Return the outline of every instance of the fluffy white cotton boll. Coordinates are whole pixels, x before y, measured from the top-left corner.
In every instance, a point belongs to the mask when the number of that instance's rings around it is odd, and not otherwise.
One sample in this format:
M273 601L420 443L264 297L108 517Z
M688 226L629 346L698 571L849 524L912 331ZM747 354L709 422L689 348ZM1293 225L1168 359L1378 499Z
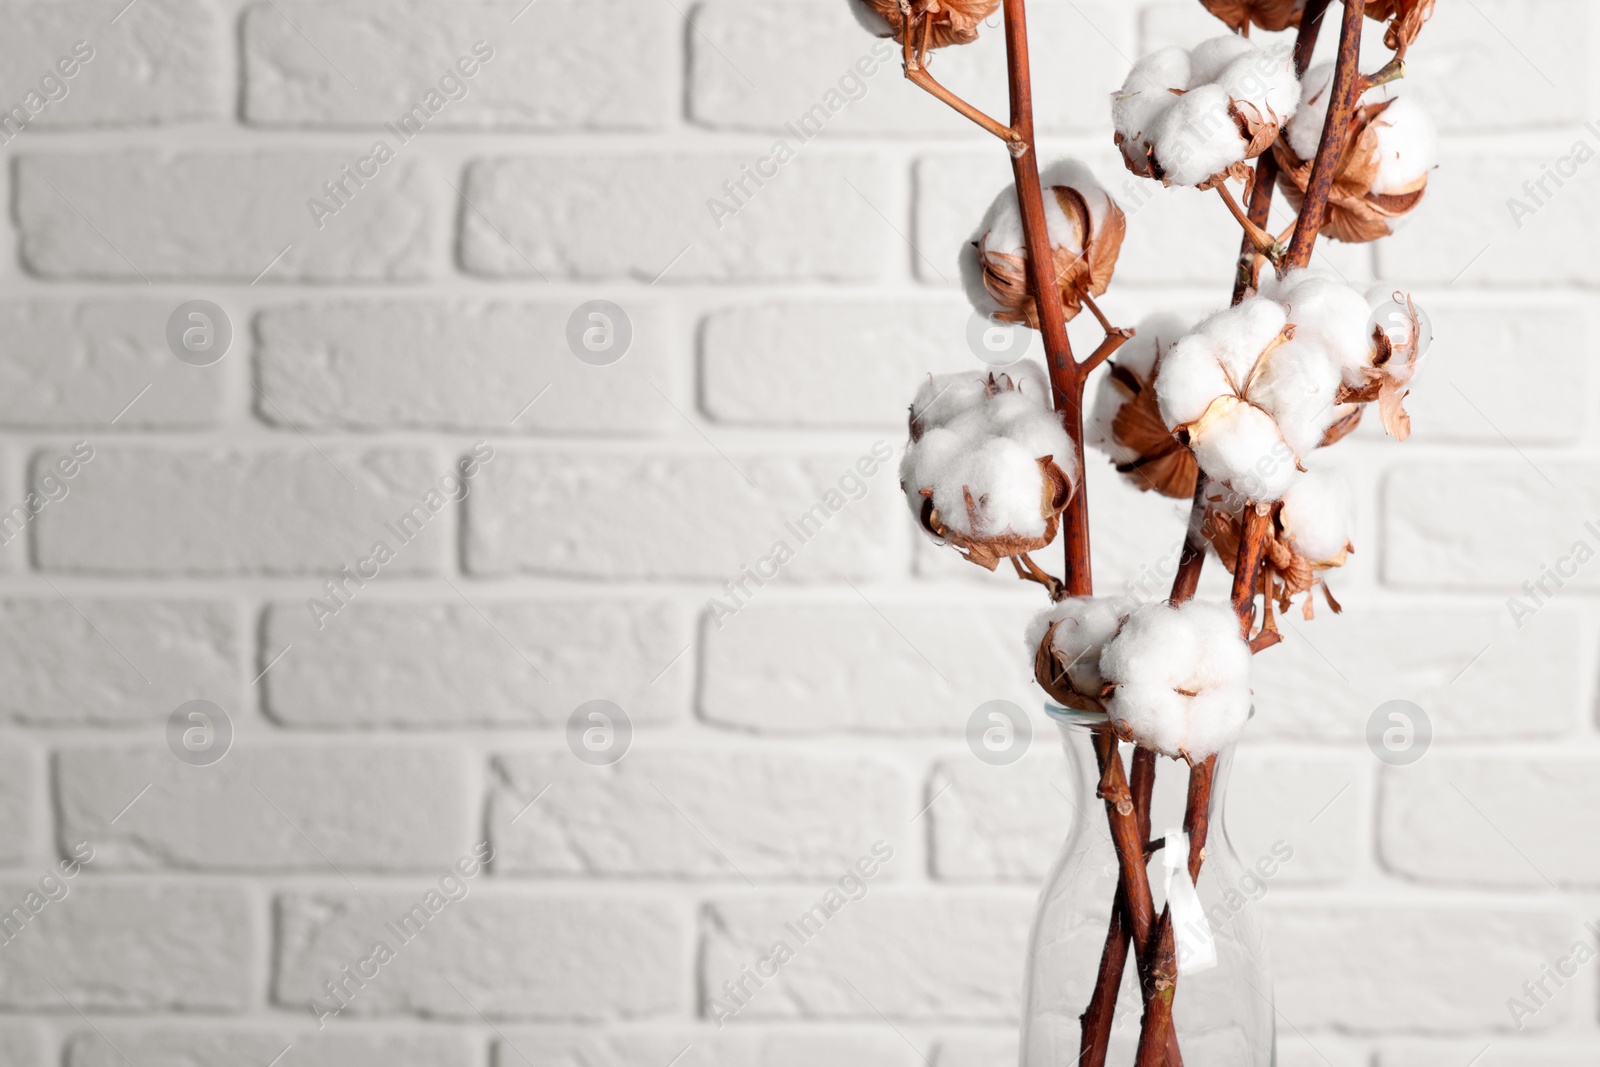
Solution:
M1111 719L1143 746L1174 757L1186 754L1198 761L1238 739L1250 714L1249 648L1240 636L1236 617L1228 607L1197 600L1176 606L1163 601L1145 605L1132 612L1101 653L1100 672L1106 684L1115 687L1105 704Z
M1058 662L1064 665L1073 689L1087 696L1096 697L1105 686L1099 667L1100 656L1104 645L1116 632L1125 617L1140 605L1131 597L1074 597L1062 601L1036 616L1029 625L1025 637L1027 651L1031 655L1036 652L1051 626L1055 625L1051 648Z
M1197 185L1245 158L1248 146L1230 115L1228 94L1218 85L1206 84L1192 90L1176 100L1156 122L1148 138L1154 146L1156 160L1168 182L1183 185Z
M961 434L946 426L929 430L917 441L910 444L902 457L899 470L900 480L909 505L914 513L920 514L924 498L921 494L921 489L933 486L941 475L959 461L961 455L968 443Z
M1005 415L997 412L993 426L997 433L1018 444L1036 459L1050 456L1071 475L1074 470L1074 449L1069 436L1054 412L1040 412L1036 411Z
M1314 337L1301 338L1297 333L1295 338L1279 346L1269 354L1255 377L1248 394L1249 400L1270 414L1283 438L1298 456L1306 456L1319 446L1324 434L1337 416L1336 400L1341 382L1341 373L1328 348Z
M1177 87L1186 89L1197 85L1217 81L1227 68L1238 59L1255 54L1258 50L1249 39L1231 33L1206 40L1189 50L1190 75L1188 81Z
M1176 342L1163 358L1157 381L1158 407L1163 421L1171 430L1192 423L1201 418L1217 397L1232 394L1233 384L1222 367L1223 353L1217 342L1205 332L1197 330Z
M919 389L912 400L911 415L927 430L946 425L959 415L980 405L987 397L987 374L972 371L930 377Z
M1251 48L1249 52L1235 59L1213 79L1233 100L1249 103L1257 109L1257 117L1263 120L1280 120L1297 112L1301 93L1301 85L1294 72L1290 53Z
M1043 535L1047 523L1041 512L1045 481L1036 459L1024 446L1005 438L992 437L984 439L975 449L966 450L933 481L933 503L947 529L969 537L994 537L1009 533L1031 538ZM966 501L968 491L973 499L976 515L969 514Z
M1251 298L1215 314L1197 327L1216 341L1221 356L1223 369L1240 390L1245 386L1261 355L1282 332L1288 322L1287 313L1283 306L1274 301Z
M1363 369L1369 365L1372 354L1370 321L1371 305L1366 296L1341 282L1302 268L1274 285L1263 284L1262 294L1283 302L1297 339L1313 339L1325 344L1342 370L1346 384L1356 389L1365 384Z
M1354 536L1354 503L1348 482L1336 472L1313 469L1297 480L1284 495L1280 519L1286 540L1292 550L1316 563L1331 563L1342 560Z
M1189 52L1179 47L1167 47L1154 52L1135 63L1120 90L1113 94L1112 112L1114 129L1129 141L1148 141L1147 134L1156 120L1171 107L1174 99L1171 90L1188 88L1191 68Z
M1408 97L1399 97L1376 119L1372 127L1378 143L1379 165L1371 186L1371 192L1381 195L1411 190L1426 175L1438 165L1438 131L1431 118L1420 104Z
M1167 426L1174 430L1199 419L1218 395L1243 395L1262 353L1276 340L1288 322L1284 307L1276 301L1257 297L1217 313L1197 325L1192 332L1175 343L1163 359L1157 382L1157 397L1161 414Z
M1053 407L1048 374L1043 365L1035 360L1022 360L1007 367L1003 373L1010 378L1016 389L1033 400L1036 406L1047 408Z
M1190 442L1197 461L1206 475L1251 501L1270 502L1278 500L1299 473L1294 452L1284 438L1273 418L1259 408L1229 395L1213 405L1203 420L1191 427Z
M1092 229L1098 231L1107 224L1114 207L1114 201L1087 165L1076 159L1064 158L1047 165L1041 171L1042 188L1066 187L1077 191L1089 209ZM1051 229L1052 242L1056 244L1071 244L1076 247L1075 232L1063 214L1059 221L1067 226L1066 232L1058 234L1053 225ZM1059 204L1051 197L1045 197L1047 213L1053 205L1059 214Z
M1313 159L1317 151L1325 121L1329 98L1328 94L1335 69L1335 63L1327 62L1310 67L1301 79L1301 94L1300 105L1294 116L1285 126L1284 135L1291 150L1302 160Z

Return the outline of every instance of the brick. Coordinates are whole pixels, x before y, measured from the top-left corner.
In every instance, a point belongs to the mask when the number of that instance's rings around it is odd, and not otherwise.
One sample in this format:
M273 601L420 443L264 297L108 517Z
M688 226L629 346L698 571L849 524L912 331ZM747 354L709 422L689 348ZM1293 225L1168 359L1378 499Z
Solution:
M633 339L621 361L605 367L586 364L568 347L567 324L580 302L524 303L411 300L298 305L267 310L258 318L260 387L271 402L258 402L258 414L267 421L285 427L373 430L410 427L510 432L644 434L678 427L681 418L652 382L671 380L666 363L667 332L659 305L625 298Z
M495 1044L494 1067L514 1067L528 1064L580 1064L584 1067L658 1067L680 1054L685 1067L805 1067L823 1063L840 1067L913 1067L924 1062L915 1049L890 1032L817 1032L796 1026L780 1029L743 1027L720 1029L679 1027L626 1031L543 1031L507 1030Z
M1209 287L1213 309L1226 305L1240 245L1239 227L1216 196L1178 187L1164 188L1158 183L1131 175L1114 152L1097 152L1082 156L1127 216L1127 233L1116 265L1116 283L1200 284ZM959 284L958 256L975 232L991 202L1013 179L1004 157L990 153L984 156L944 154L925 157L916 164L916 272L922 282L952 285ZM1351 251L1320 243L1311 265L1325 267L1358 282L1370 276L1366 250Z
M46 778L39 760L30 748L12 741L0 754L0 864L18 863L33 852L39 843L37 829L44 814ZM3 1031L0 1031L0 1048L4 1048Z
M57 756L56 778L63 844L82 839L95 843L97 867L277 870L314 870L331 876L348 869L394 870L446 868L471 847L476 818L465 751L439 745L290 746L241 740L220 762L199 769L179 761L165 748L95 747L62 750ZM136 795L140 798L111 825L107 822ZM347 795L336 792L339 782L360 783Z
M822 894L792 894L709 904L702 976L707 1015L713 1017L726 994L721 985L772 956L776 940L787 944L794 954L736 1013L741 1023L750 1018L850 1018L861 1019L1010 1021L1018 1015L1020 966L1026 951L1032 894L942 894L884 889L867 882L867 895L839 906L825 922L813 921L806 939L789 930L815 905L826 911Z
M1474 0L1476 5L1437 11L1407 57L1406 93L1422 103L1441 128L1448 131L1515 130L1542 127L1574 127L1594 117L1584 106L1592 87L1586 59L1590 7L1578 0Z
M572 1020L629 1018L682 1010L689 967L687 921L675 908L614 897L582 899L486 888L458 880L474 900L471 905L445 902L404 942L387 926L426 902L431 886L404 892L281 896L278 907L278 966L273 985L275 1003L302 1011L314 996L330 1009L336 1005L323 990L323 982L340 979L346 964L353 969L373 956L375 942L383 942L394 954L378 974L349 995L343 1014L360 1016L411 1013L453 1019L491 1018Z
M1292 885L1326 885L1346 882L1359 865L1365 847L1364 830L1370 819L1365 798L1370 790L1366 780L1364 760L1343 754L1268 753L1246 749L1235 758L1226 804L1229 835L1245 868L1264 874L1263 860L1275 872L1266 880L1269 890ZM1283 851L1293 850L1286 860Z
M102 447L79 474L71 495L41 512L35 524L35 549L40 566L50 570L105 573L300 574L358 566L362 558L374 558L377 543L386 544L394 557L375 574L424 574L438 571L454 526L453 505L438 495L439 513L428 512L427 494L454 471L454 463L431 451L417 448L212 447L179 449L118 445ZM390 527L417 506L428 519L405 542ZM324 596L320 587L306 589L307 595Z
M787 280L866 281L880 277L887 255L901 248L891 181L879 162L863 157L801 152L790 158L767 148L740 155L600 156L513 158L479 161L469 168L465 195L472 206L462 210L462 262L467 270L479 275L576 279L633 278L648 282L735 281L740 283ZM775 170L758 188L745 174ZM724 189L724 184L745 181L744 193Z
M506 449L480 476L481 483L467 500L466 559L468 570L485 575L527 572L578 577L691 578L738 582L745 566L801 582L825 577L867 579L901 568L905 505L892 467L868 451L876 446L880 457L890 449L862 441L860 452L793 456L653 450L649 456ZM760 593L748 579L744 588Z
M1077 776L1095 773L1091 755L1084 751L1076 769L1060 755L1054 726L1036 735L1028 757L1005 767L989 766L971 758L941 762L927 785L933 870L942 881L1040 881L1049 873L1079 812L1088 813L1086 832L1098 836L1104 828L1092 791ZM1236 758L1228 787L1227 820L1243 876L1253 877L1239 891L1255 897L1286 885L1329 884L1346 880L1359 859L1366 814L1361 769L1352 757L1271 755L1246 751ZM1158 818L1181 819L1185 776L1177 770L1158 776Z
M438 192L414 159L392 159L361 189L348 184L348 201L331 216L310 210L315 197L334 208L322 186L375 153L371 145L354 144L345 151L252 153L123 151L26 155L16 162L16 210L22 260L29 270L44 277L118 280L203 279L210 281L391 281L424 279L439 245L436 222Z
M863 844L899 831L909 814L909 785L892 765L872 760L844 760L793 753L771 754L759 751L674 753L655 750L633 754L605 769L582 764L566 752L499 756L495 763L498 779L489 810L499 872L550 875L666 875L731 880L762 877L831 877L854 861Z
M1560 139L1520 155L1443 152L1440 167L1430 178L1427 196L1407 227L1377 247L1382 277L1404 278L1412 282L1485 286L1545 287L1564 284L1593 285L1600 281L1600 267L1590 257L1570 255L1570 249L1588 246L1600 238L1600 169L1579 165L1561 188L1548 181L1543 192L1524 185L1539 181L1572 153L1577 143ZM1600 149L1600 136L1586 130L1579 138L1591 155ZM1473 225L1460 225L1463 218L1473 219Z
M922 803L932 803L925 817L931 820L931 866L940 880L974 882L1007 881L1040 882L1059 855L1069 830L1074 827L1083 789L1060 752L1055 727L1041 724L1027 755L1014 764L991 766L970 755L936 764ZM1090 808L1090 818L1099 813Z
M707 126L770 131L800 143L818 135L986 135L937 100L903 80L898 44L868 35L845 5L801 2L753 4L716 0L697 7L691 37L690 105L693 118ZM1035 123L1042 132L1110 133L1109 109L1101 104L1104 93L1121 82L1127 68L1122 56L1131 49L1131 28L1119 8L1105 3L1073 4L1044 2L1028 9L1030 34L1036 41L1093 40L1094 47L1080 48L1071 63L1038 63L1034 69ZM984 24L976 43L936 53L932 69L943 84L992 116L1007 115L1004 35L997 17Z
M103 429L114 419L118 428L195 428L215 425L220 413L223 379L217 368L195 367L178 361L166 345L166 323L178 302L33 300L0 302L0 331L8 340L9 357L0 371L0 425L45 428L92 427Z
M933 1067L989 1067L994 1064L1009 1063L1018 1058L1018 1039L1016 1034L1007 1032L987 1034L968 1034L940 1040L933 1061Z
M1518 1041L1498 1040L1486 1049L1481 1043L1437 1041L1431 1042L1409 1041L1384 1046L1377 1060L1378 1067L1444 1067L1469 1061L1471 1056L1480 1055L1478 1067L1582 1067L1593 1060L1593 1044L1577 1040L1566 1043L1555 1041Z
M1429 715L1436 741L1561 735L1571 731L1582 700L1581 648L1576 619L1568 609L1553 607L1519 631L1502 608L1350 608L1340 617L1320 610L1314 622L1286 619L1284 644L1256 660L1252 681L1258 714L1249 731L1252 737L1356 741L1364 737L1368 720L1381 704L1396 699L1414 701Z
M1542 966L1564 955L1581 929L1571 915L1548 909L1372 902L1268 907L1274 958L1296 961L1295 967L1276 971L1276 1008L1303 1031L1334 1027L1346 1033L1497 1031L1515 1029L1505 1003L1526 980L1539 978ZM1528 1028L1553 1026L1566 1011L1554 1004L1527 1022Z
M339 127L411 123L407 129L649 129L661 127L671 86L664 41L680 32L671 10L618 1L547 0L527 15L501 5L413 0L387 8L379 18L363 3L279 2L248 7L244 18L245 116L252 124ZM326 50L336 48L337 71L307 40ZM563 42L557 49L531 47L536 40Z
M289 1046L298 1067L476 1067L481 1061L478 1046L468 1035L436 1032L302 1032L298 1027L269 1030L236 1028L199 1030L170 1028L137 1031L102 1026L103 1033L86 1030L72 1034L67 1049L66 1067L125 1067L129 1061L143 1067L175 1067L196 1063L268 1064Z
M1564 590L1600 588L1600 569L1576 558L1600 547L1600 465L1532 458L1495 462L1410 464L1392 469L1384 483L1384 579L1395 586L1490 590L1519 594L1525 608L1536 608ZM1543 596L1522 587L1545 579ZM1572 573L1549 577L1543 569L1557 566Z
M0 1002L9 1010L64 1011L63 998L81 1011L241 1011L251 1004L258 970L266 965L256 938L255 905L244 889L223 883L102 881L80 869L74 879L57 882L56 901L45 904L5 945L7 965L0 973ZM25 907L26 893L39 893L39 882L10 878L0 885L0 907Z
M1277 1067L1374 1067L1371 1051L1358 1042L1321 1033L1310 1035L1283 1028L1276 1036Z
M575 600L353 603L309 640L296 640L311 625L307 609L301 604L277 604L268 609L262 655L267 658L291 643L296 647L264 677L266 709L279 722L302 727L503 725L560 726L582 702L603 698L619 704L637 725L681 718L689 700L696 658L682 655L692 639L688 610L667 602L632 597L626 602Z
M989 370L969 350L965 333L973 313L965 301L820 302L756 304L725 309L707 317L701 333L702 394L705 411L719 422L760 425L893 427L898 435L903 435L906 409L919 384L931 373Z
M1600 828L1600 815L1588 795L1595 790L1597 760L1577 753L1473 757L1437 752L1410 767L1389 769L1384 775L1379 824L1380 854L1389 868L1412 879L1431 883L1542 887L1551 884L1590 886L1600 884L1600 862L1588 850L1572 848L1573 841L1591 840Z
M0 601L0 669L10 681L0 702L0 716L32 725L84 724L115 725L160 723L183 701L202 697L230 703L242 679L242 643L237 616L230 605L216 601L88 598L73 594L71 598L17 598Z
M1031 686L1020 639L1032 611L910 602L863 591L868 600L831 604L752 604L721 626L706 622L700 713L716 723L777 734L840 730L863 732L962 732L972 711L989 700L1008 699L1025 708L1039 708L1044 697ZM1034 718L1036 738L1045 728L1042 714Z
M228 118L230 96L222 61L224 29L213 6L193 0L149 0L121 14L111 30L103 5L79 0L44 5L28 2L6 2L0 9L7 32L0 48L0 66L9 72L4 110L26 115L32 110L27 95L46 100L24 126L9 118L2 138L8 142L28 128L108 127Z
M1587 317L1580 308L1563 302L1554 306L1464 306L1419 293L1417 298L1433 322L1436 337L1424 373L1405 405L1413 420L1413 442L1458 441L1502 446L1505 442L1555 444L1572 442L1581 435L1589 414L1585 400ZM1519 359L1538 362L1528 373L1506 374L1506 352L1519 352ZM1573 384L1572 388L1550 389L1552 380ZM1379 425L1375 419L1367 431L1376 433Z

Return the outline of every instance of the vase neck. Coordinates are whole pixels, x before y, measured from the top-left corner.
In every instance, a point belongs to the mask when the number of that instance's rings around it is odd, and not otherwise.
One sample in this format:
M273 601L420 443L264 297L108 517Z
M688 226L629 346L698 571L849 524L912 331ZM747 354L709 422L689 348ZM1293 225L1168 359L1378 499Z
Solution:
M1062 724L1060 728L1074 784L1078 819L1096 822L1104 821L1103 803L1098 796L1100 773L1094 747L1094 731L1090 728L1073 724ZM1158 839L1169 829L1180 829L1184 824L1190 769L1184 761L1157 755L1155 785L1152 796L1151 832ZM1230 745L1218 753L1208 813L1214 828L1220 824L1234 755L1234 746ZM1124 774L1131 774L1135 749L1132 744L1120 743Z

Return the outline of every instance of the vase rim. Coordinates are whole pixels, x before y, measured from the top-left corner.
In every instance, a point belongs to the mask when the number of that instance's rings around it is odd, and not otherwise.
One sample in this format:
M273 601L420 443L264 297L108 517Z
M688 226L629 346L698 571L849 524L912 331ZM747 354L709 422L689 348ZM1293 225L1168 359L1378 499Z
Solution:
M1104 713L1085 711L1066 707L1051 701L1045 701L1044 710L1049 717L1061 725L1088 729L1106 726L1110 720ZM1253 719L1256 713L1256 707L1252 704L1246 721Z

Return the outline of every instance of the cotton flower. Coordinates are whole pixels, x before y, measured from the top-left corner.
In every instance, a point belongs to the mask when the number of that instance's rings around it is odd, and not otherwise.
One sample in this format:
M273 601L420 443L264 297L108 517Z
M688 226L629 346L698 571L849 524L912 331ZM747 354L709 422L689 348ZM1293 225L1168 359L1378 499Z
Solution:
M967 44L977 39L979 24L999 8L1001 0L910 0L913 45L921 47L923 28L927 27L927 47L940 48L955 44ZM860 21L870 30L880 36L893 36L897 42L903 43L903 15L899 0L848 0Z
M1333 239L1349 242L1369 242L1390 235L1401 218L1416 208L1426 192L1429 174L1438 164L1438 130L1424 109L1409 97L1394 97L1387 85L1369 89L1355 109L1329 200L1327 213L1321 232ZM1280 185L1293 206L1298 210L1311 180L1315 156L1324 127L1334 66L1330 62L1311 69L1304 78L1302 104L1274 148L1280 164Z
M1137 608L1138 602L1128 597L1076 597L1061 601L1035 618L1026 632L1026 646L1033 655L1036 681L1059 703L1078 710L1104 712L1101 696L1106 683L1098 667L1103 646L1116 632L1126 617Z
M1068 321L1080 311L1084 295L1102 295L1110 283L1125 232L1125 216L1086 166L1074 160L1062 160L1042 170L1044 211L1060 296ZM1027 279L1027 252L1020 210L1014 188L1007 187L993 203L961 260L962 275L970 299L981 314L1000 321L1038 326L1037 307Z
M1259 295L1282 302L1298 338L1313 339L1324 345L1340 369L1342 385L1338 398L1339 405L1363 404L1377 401L1385 430L1401 441L1410 434L1410 420L1403 407L1406 389L1419 370L1432 336L1426 320L1408 295L1379 284L1363 294L1342 283L1308 270L1297 270L1282 279L1265 279ZM1330 430L1347 434L1360 416L1343 409Z
M900 469L902 491L925 531L952 544L970 560L992 570L1004 559L1043 547L1055 539L1060 517L1075 489L1077 461L1072 442L1049 403L1048 378L1038 365L1027 361L1010 372L982 377L969 373L930 378L912 404L909 441Z
M1292 482L1282 501L1272 509L1264 555L1264 586L1268 608L1266 628L1276 629L1271 619L1272 601L1287 612L1293 598L1319 587L1336 613L1340 608L1325 582L1324 572L1342 566L1353 549L1354 507L1348 483L1337 473L1314 468ZM1238 499L1219 492L1208 494L1202 532L1230 573L1234 572L1242 531L1243 507ZM1308 595L1302 605L1303 615L1308 621L1313 615L1312 598Z
M1239 36L1223 36L1206 41L1189 51L1175 47L1160 49L1136 63L1120 91L1113 95L1112 115L1116 141L1131 172L1172 184L1211 188L1230 175L1243 177L1243 162L1264 152L1278 136L1281 125L1294 114L1300 102L1300 88L1288 52L1260 47Z
M1305 5L1305 0L1201 0L1204 6L1236 33L1241 33L1251 24L1264 30L1276 32L1299 24Z
M1120 733L1146 748L1171 756L1201 760L1238 739L1248 719L1252 701L1249 685L1250 648L1240 635L1238 620L1226 605L1193 600L1176 606L1162 600L1135 609L1104 647L1098 668L1106 687L1105 708Z
M1086 441L1107 453L1119 471L1138 488L1181 499L1191 498L1199 471L1191 450L1178 441L1160 418L1155 388L1160 356L1191 328L1183 319L1171 314L1157 314L1140 321L1134 337L1119 348L1098 386L1094 405L1085 429Z
M1279 499L1301 469L1300 458L1319 446L1334 420L1341 379L1331 353L1319 338L1297 336L1282 303L1257 295L1202 322L1164 354L1155 386L1159 411L1168 429L1185 433L1202 471L1250 502L1270 502Z

